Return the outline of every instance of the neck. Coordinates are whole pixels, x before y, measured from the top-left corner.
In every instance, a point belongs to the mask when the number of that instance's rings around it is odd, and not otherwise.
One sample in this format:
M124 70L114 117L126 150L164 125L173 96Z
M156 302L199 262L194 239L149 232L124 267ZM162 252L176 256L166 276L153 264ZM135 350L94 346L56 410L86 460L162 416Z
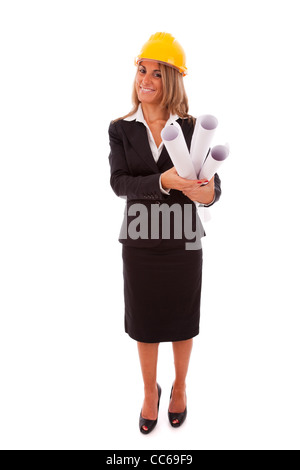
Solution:
M166 108L162 108L156 105L146 104L148 103L142 103L142 108L144 117L147 122L151 124L155 121L161 120L163 121L167 121L170 115L170 114Z

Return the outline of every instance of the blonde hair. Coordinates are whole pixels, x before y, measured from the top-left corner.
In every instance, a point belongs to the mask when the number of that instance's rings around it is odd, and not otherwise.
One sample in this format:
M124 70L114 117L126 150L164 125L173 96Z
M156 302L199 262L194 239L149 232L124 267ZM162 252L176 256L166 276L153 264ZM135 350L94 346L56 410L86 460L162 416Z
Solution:
M172 114L176 114L181 118L187 118L194 123L195 119L187 113L189 108L187 95L184 86L182 74L178 70L171 66L160 63L160 69L161 73L163 94L161 104L162 107L166 109ZM134 80L132 96L133 109L126 115L115 120L114 122L128 117L134 114L137 110L140 103L136 90L135 80Z

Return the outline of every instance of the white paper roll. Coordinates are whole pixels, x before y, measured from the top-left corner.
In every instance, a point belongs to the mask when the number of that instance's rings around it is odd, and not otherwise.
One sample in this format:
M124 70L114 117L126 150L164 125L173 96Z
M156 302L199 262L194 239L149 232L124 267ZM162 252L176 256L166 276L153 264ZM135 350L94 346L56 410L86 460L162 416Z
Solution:
M217 145L212 148L203 165L200 174L199 179L205 178L209 180L213 177L224 160L228 157L229 153L229 147L225 145Z
M201 169L210 147L211 142L218 124L217 118L212 115L202 115L197 118L193 135L191 143L191 152L190 150L191 157L195 170L197 176L199 176Z
M177 123L173 125L171 124L167 126L162 130L161 135L164 144L174 165L179 176L189 179L197 179L197 177L189 152L182 130L179 124Z
M201 207L198 207L198 213L200 218L202 222L209 222L212 218L211 213L208 207L203 206L199 206Z

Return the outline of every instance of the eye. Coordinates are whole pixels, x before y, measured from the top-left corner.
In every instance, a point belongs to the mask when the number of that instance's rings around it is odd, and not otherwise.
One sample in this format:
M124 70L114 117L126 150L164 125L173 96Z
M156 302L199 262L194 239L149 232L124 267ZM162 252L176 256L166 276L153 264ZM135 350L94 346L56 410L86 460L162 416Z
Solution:
M154 77L159 78L161 78L161 73L158 72L154 74Z
M145 73L146 72L144 68L142 67L140 67L139 70L140 73Z

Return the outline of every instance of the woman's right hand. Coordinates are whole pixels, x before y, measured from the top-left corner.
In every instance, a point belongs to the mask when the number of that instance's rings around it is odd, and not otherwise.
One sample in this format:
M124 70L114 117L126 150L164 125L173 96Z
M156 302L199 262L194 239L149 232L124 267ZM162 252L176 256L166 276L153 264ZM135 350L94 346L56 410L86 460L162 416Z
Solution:
M190 189L194 188L199 187L199 184L198 184L200 180L192 180L180 177L177 172L174 166L172 168L168 170L161 174L161 182L163 189L174 189L182 191L186 189Z

